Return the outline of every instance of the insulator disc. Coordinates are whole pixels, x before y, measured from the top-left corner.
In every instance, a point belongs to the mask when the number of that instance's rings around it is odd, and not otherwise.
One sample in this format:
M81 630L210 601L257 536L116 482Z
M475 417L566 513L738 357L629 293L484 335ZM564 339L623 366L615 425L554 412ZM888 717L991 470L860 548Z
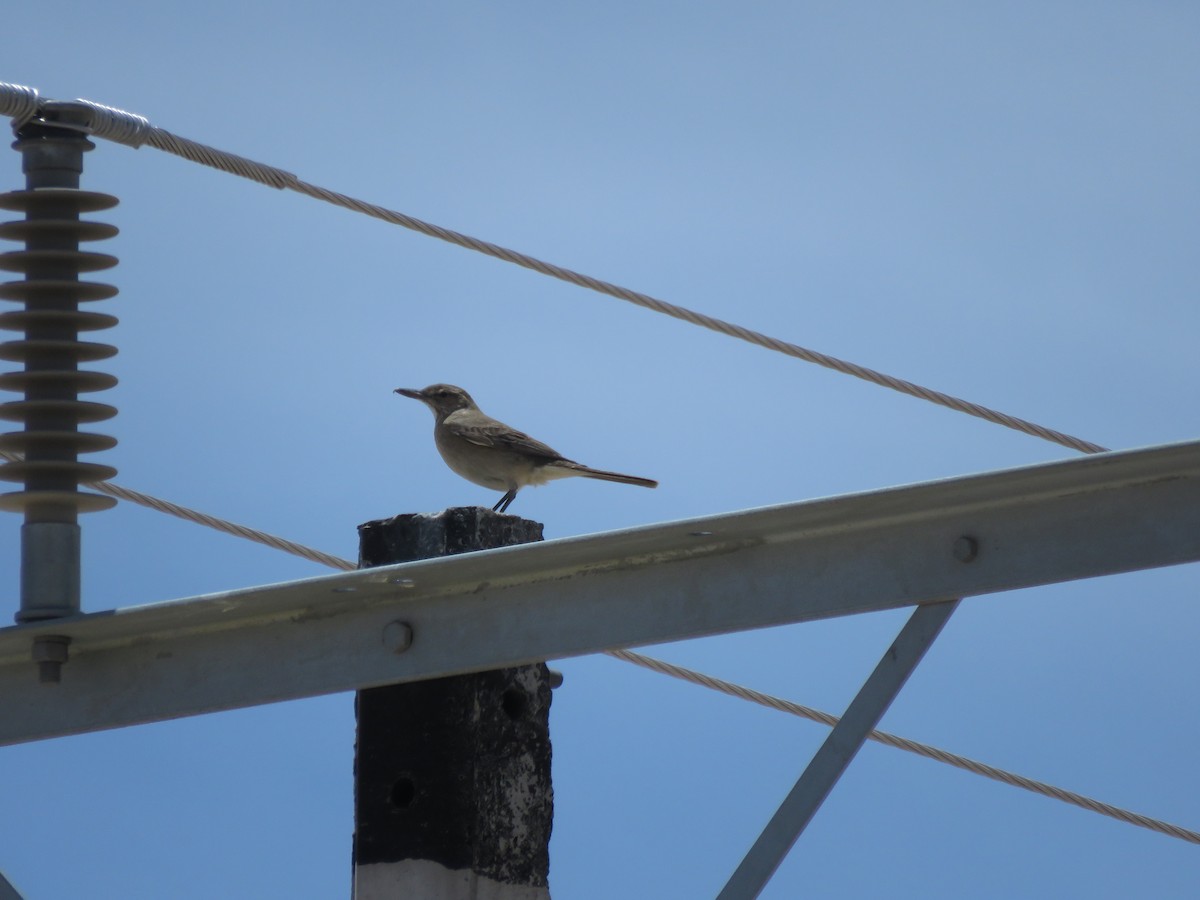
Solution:
M5 462L0 467L0 480L21 482L33 479L47 479L57 478L64 482L79 483L103 481L114 477L117 470L110 466L95 463L64 460L51 460Z
M92 392L109 389L119 383L116 377L106 373L78 370L28 370L0 374L0 390L19 391L23 392L52 390L56 387L74 392Z
M34 211L50 209L61 209L79 212L93 212L112 208L119 204L118 198L106 194L69 188L39 188L32 190L12 191L0 195L0 209L15 211Z
M39 328L74 329L78 331L92 331L110 328L118 324L119 319L108 314L70 310L39 310L18 310L0 313L0 329L26 332Z
M117 439L112 436L78 431L21 431L0 434L0 449L13 453L25 454L32 447L60 452L77 453L95 452L110 449L118 444Z
M0 238L22 241L52 240L66 234L79 241L92 241L109 239L119 234L119 229L112 224L71 219L37 219L33 220L20 220L0 223Z
M60 272L67 268L79 272L104 270L116 266L118 261L117 257L107 254L77 250L59 250L40 249L36 250L18 250L0 254L0 270L27 273L50 269Z
M71 359L81 362L91 362L116 356L117 349L111 345L92 342L65 340L24 340L0 343L0 359L17 362L55 358Z
M0 284L0 299L28 302L43 299L55 300L64 296L80 302L84 302L108 299L117 295L119 291L115 286L103 283L71 280L39 279L31 281L17 281Z
M117 411L114 407L96 402L77 400L22 400L0 404L0 419L11 421L25 421L36 416L53 417L61 420L80 423L104 421L115 416Z
M68 512L93 512L112 508L117 502L115 498L83 492L59 491L20 491L0 495L0 509L10 511L22 512L31 507L40 507L45 511L40 518L44 521L55 521L57 511Z

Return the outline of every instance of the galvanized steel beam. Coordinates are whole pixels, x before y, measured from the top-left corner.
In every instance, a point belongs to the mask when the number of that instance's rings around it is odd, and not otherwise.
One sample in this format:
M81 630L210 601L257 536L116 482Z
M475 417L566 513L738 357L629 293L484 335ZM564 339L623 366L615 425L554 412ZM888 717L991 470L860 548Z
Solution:
M1200 441L1096 456L967 477L393 566L0 629L0 743L11 743L385 684L660 642L903 606L1200 560ZM70 656L59 685L38 684L30 656L33 642L49 635L70 638Z

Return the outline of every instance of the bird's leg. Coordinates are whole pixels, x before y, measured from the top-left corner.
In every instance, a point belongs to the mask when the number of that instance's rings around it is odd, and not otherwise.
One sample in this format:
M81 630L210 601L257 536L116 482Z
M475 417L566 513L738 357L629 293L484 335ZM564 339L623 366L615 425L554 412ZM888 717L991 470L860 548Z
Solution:
M493 510L503 514L515 498L517 494L517 489L512 489L505 493L493 508Z

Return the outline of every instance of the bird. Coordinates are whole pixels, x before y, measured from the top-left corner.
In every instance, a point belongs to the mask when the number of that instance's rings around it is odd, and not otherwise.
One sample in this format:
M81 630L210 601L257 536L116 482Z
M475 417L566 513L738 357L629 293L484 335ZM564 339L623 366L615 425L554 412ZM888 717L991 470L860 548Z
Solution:
M576 476L652 488L659 486L655 480L592 468L567 458L547 445L485 414L465 389L454 385L439 383L420 389L396 388L394 393L423 402L433 412L435 419L434 437L438 451L449 468L470 482L505 493L492 509L504 514L523 487L541 485L555 479Z

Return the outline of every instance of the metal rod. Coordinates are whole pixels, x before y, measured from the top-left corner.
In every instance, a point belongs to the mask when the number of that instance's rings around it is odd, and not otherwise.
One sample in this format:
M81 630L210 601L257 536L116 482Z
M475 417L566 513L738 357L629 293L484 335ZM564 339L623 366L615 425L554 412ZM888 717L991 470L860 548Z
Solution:
M717 900L750 900L758 896L892 702L960 602L954 600L918 607L832 731L719 895Z

